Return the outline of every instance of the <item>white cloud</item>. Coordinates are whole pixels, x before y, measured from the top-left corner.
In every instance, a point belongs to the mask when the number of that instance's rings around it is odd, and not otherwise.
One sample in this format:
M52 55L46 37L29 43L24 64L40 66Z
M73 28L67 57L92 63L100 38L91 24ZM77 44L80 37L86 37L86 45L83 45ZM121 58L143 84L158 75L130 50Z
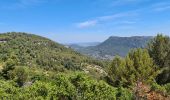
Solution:
M98 24L102 24L107 22L108 21L112 20L112 21L116 20L120 18L125 18L135 16L137 15L137 13L133 11L131 12L127 12L114 14L112 15L102 16L96 17L96 18L92 20L88 20L83 22L78 23L75 25L79 28L84 28L96 26ZM126 24L129 23L133 23L131 22L127 22L126 20Z
M98 17L98 19L102 21L114 19L125 17L130 16L131 16L135 15L130 12L125 12L123 13L119 13L111 15Z
M77 24L77 27L80 28L85 28L93 26L94 26L99 22L96 20L91 20L83 22Z

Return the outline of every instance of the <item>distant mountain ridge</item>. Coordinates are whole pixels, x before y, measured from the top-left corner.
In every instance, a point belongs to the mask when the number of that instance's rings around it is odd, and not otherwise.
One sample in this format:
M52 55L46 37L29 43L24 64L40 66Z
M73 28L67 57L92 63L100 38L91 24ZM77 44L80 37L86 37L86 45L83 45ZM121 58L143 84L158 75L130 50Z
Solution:
M101 43L95 46L83 47L75 48L75 46L69 46L72 48L81 53L91 56L95 58L104 59L110 59L114 57L115 55L124 56L129 52L129 50L133 49L134 48L140 48L140 47L142 48L146 46L149 40L150 40L154 37L150 36L140 36L124 37L112 36L108 38L108 39Z

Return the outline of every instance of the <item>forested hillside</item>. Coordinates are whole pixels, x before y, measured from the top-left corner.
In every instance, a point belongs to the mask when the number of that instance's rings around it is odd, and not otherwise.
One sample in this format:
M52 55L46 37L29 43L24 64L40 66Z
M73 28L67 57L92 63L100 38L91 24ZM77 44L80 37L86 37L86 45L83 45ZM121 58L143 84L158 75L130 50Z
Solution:
M68 69L75 70L79 70L81 69L80 66L86 63L88 64L97 64L97 60L96 63L95 62L95 60L91 59L76 52L57 43L46 38L31 34L22 33L18 33L12 32L13 33L0 34L0 61L3 62L14 61L12 62L16 64L15 65L27 66L32 67L40 67L46 69L52 69L61 70Z
M111 61L103 61L95 60L80 54L74 51L46 38L31 34L21 33L17 33L14 32L10 33L0 34L0 99L5 100L62 100L169 100L170 98L170 37L162 35L158 35L149 42L149 44L142 48L137 48L132 50L124 57L117 56Z

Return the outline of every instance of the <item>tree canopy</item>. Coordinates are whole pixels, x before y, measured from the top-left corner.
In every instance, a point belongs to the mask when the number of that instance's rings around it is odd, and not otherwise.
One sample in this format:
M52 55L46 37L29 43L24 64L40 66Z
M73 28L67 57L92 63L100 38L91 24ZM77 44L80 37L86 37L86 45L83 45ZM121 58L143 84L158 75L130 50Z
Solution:
M163 36L162 34L158 34L149 44L148 46L148 50L150 55L153 59L155 64L162 70L162 73L159 74L157 78L157 82L161 84L169 83L170 81L170 38L167 36Z

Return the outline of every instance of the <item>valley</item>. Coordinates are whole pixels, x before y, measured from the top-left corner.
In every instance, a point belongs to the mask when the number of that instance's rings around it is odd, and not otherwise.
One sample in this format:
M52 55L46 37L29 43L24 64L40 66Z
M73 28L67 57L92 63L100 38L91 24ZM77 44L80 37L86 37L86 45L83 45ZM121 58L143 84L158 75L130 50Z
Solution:
M124 57L131 49L138 48L145 48L149 42L153 37L149 36L141 36L125 37L120 37L112 36L108 38L108 39L101 43L97 42L99 43L95 45L85 46L85 47L81 45L77 44L73 44L67 45L71 48L80 53L90 56L94 58L105 60L109 59L109 60L113 59L116 55Z

